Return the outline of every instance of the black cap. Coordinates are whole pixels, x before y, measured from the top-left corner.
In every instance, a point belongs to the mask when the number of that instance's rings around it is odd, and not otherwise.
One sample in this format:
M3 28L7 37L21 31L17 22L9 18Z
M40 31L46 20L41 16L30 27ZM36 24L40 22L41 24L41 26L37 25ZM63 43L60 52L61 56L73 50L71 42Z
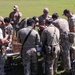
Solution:
M58 13L54 13L52 16L52 18L56 18L56 20L59 16Z
M66 13L70 13L70 10L66 9L63 11L63 15L66 15Z
M31 18L30 17L27 21L27 25L30 26L31 26L33 22L35 25L35 21Z
M45 22L47 24L51 24L53 22L50 20L46 19Z

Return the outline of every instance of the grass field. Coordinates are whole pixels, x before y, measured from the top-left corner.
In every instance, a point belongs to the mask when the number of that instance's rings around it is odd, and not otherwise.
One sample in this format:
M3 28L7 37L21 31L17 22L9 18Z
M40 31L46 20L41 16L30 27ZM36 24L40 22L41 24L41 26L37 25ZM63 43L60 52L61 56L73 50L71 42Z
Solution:
M0 15L4 17L8 16L9 14L13 9L13 7L15 4L19 6L19 8L23 15L22 18L36 16L38 16L42 14L43 8L47 7L47 9L48 7L50 11L49 12L50 16L51 15L55 12L59 13L60 16L62 16L63 11L65 8L70 9L74 14L75 12L75 0L0 0Z
M75 0L0 0L0 16L6 17L10 15L9 14L12 10L13 12L13 7L14 5L18 5L20 10L21 11L23 15L22 18L30 17L37 16L41 15L43 13L43 9L46 7L49 8L49 14L51 15L56 12L60 15L60 16L65 18L66 17L62 16L63 10L67 8L68 9L70 9L72 13L75 13ZM16 65L15 64L14 69L15 67L14 72L7 73L7 75L23 75L23 68L22 64L19 64L20 61L19 60L15 60L18 61L18 65ZM37 75L42 75L41 71L41 69L39 73L41 73ZM41 62L38 63L40 67L41 63ZM59 74L60 75L60 72L58 72Z

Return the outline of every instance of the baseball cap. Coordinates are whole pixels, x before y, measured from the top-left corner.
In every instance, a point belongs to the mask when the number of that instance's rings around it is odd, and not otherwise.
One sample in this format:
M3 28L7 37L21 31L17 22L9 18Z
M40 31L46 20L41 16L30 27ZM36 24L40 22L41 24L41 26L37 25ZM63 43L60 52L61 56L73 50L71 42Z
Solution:
M48 11L49 13L49 9L48 8L44 8L43 11Z
M14 5L13 9L18 9L18 6L16 5Z
M66 9L63 11L63 15L65 15L65 14L70 12L70 10Z

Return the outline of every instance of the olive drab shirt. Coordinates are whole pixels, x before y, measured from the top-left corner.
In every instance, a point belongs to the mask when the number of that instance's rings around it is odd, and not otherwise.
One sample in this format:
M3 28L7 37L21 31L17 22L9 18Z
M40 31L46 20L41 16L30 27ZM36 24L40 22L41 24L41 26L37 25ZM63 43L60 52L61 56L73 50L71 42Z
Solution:
M54 26L56 26L60 31L60 33L64 33L64 32L68 34L69 30L69 26L67 20L62 18L59 18L54 21L53 22Z
M47 17L44 17L44 15L41 15L37 18L39 18L39 25L43 25L43 23L46 19L50 20L51 18L50 14L49 16L48 14Z
M40 44L40 37L37 31L33 29L29 36L24 45L24 48L28 47L33 48L35 48L36 43L39 44ZM29 26L27 27L22 29L18 31L17 37L19 42L23 44L23 42L25 38L29 32L32 28L33 27ZM36 40L36 36L37 34L37 38Z
M68 18L68 20L70 32L75 32L75 15L71 15L73 16L70 18Z
M42 33L41 38L42 43L44 43L47 38L47 44L48 46L53 45L57 45L59 42L60 33L58 29L56 27L52 26L48 26L47 29L46 27ZM53 41L52 42L52 40L53 40Z

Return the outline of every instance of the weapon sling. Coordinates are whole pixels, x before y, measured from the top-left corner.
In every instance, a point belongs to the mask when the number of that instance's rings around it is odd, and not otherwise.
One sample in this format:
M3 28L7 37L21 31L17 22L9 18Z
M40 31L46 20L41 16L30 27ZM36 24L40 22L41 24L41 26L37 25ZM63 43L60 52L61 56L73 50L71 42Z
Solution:
M21 50L21 56L22 58L22 53L23 47L25 43L33 29L31 29L25 38L22 45Z

